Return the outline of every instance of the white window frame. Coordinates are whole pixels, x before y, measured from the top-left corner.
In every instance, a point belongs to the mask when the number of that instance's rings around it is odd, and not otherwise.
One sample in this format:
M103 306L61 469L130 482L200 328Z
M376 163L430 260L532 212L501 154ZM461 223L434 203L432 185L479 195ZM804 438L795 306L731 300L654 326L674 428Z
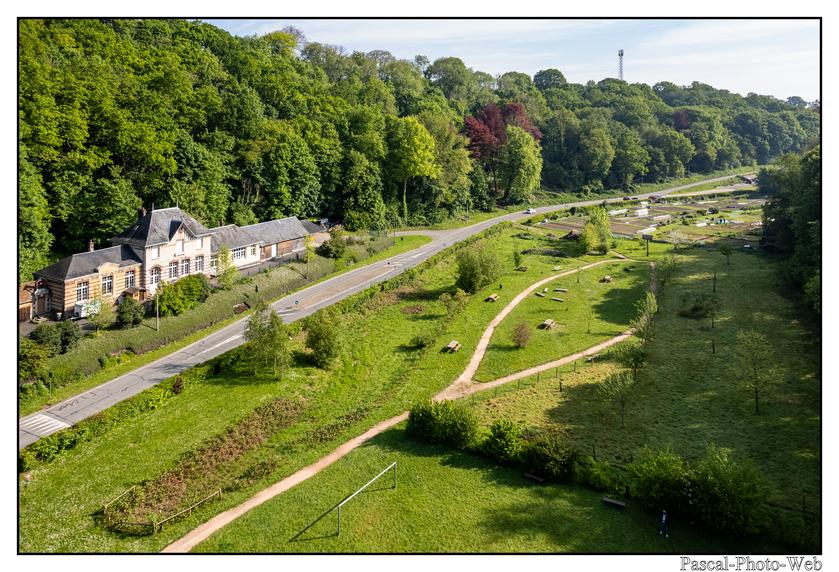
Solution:
M217 268L218 259L217 255L212 255L210 261L210 268L213 269Z
M77 282L76 287L76 298L77 302L89 301L90 297L89 281L84 281L82 282ZM80 296L84 292L84 297Z
M162 269L158 266L151 269L150 276L150 283L153 285L159 284L161 280L162 274Z
M239 248L234 248L232 251L232 256L233 260L237 260L244 259L246 256L246 248L244 247L237 247Z
M203 237L199 237L198 240L198 248L203 248L204 246L204 239Z
M181 239L177 240L176 239L175 249L175 253L176 255L180 255L184 254L185 250L185 240Z
M191 273L190 266L191 260L188 258L181 260L180 271L179 270L180 276L187 276Z
M256 256L257 252L257 247L256 245L252 245L250 248L251 252L251 256Z
M160 257L160 247L158 246L154 246L156 247L151 247L150 251L151 249L150 257L152 260L157 259Z
M171 261L168 266L168 275L167 275L170 280L178 278L178 270L179 270L177 261Z
M134 269L126 270L124 280L126 290L127 289L135 286L136 282L136 272Z
M195 257L194 264L194 269L196 273L203 272L204 270L204 255L200 255Z
M104 297L104 295L113 295L113 275L102 276L101 285L101 293Z

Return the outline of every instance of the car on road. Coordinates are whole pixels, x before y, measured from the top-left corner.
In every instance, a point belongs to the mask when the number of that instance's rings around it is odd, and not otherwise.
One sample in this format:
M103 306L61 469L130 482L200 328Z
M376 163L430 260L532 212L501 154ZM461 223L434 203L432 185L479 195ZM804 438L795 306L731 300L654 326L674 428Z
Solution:
M526 214L534 214L536 213L535 209L531 208L529 208L523 212Z
M632 200L630 196L624 196L623 199L625 201L627 201Z

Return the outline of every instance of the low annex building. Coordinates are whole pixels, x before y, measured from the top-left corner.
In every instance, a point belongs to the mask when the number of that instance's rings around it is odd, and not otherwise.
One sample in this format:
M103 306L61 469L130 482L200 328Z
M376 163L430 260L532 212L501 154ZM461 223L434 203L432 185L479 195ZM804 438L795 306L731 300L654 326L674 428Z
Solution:
M33 305L44 313L55 312L57 317L84 316L91 301L100 296L117 303L122 296L128 295L142 302L149 298L160 284L174 281L191 274L215 275L217 253L225 245L230 251L233 264L238 268L256 265L273 259L299 255L305 248L306 237L311 233L296 216L242 227L234 224L208 229L178 207L150 210L140 209L136 223L111 240L113 246L95 250L91 241L87 252L75 254L34 273L41 296ZM321 233L326 231L318 225L305 221ZM20 309L19 316L36 314Z

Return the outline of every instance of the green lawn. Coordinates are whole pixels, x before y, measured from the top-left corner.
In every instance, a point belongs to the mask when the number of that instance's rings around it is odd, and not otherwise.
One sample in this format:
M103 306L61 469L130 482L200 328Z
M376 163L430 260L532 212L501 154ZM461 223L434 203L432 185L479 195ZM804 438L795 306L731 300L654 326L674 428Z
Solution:
M524 425L559 429L579 450L591 453L594 444L598 457L621 463L629 462L642 446L664 447L669 444L691 460L701 457L708 442L730 449L736 459L753 461L776 489L773 500L793 508L801 506L803 494L810 510L820 506L820 392L818 343L800 320L795 306L775 292L776 266L767 259L755 254L735 253L729 266L718 252L693 249L682 254L683 264L675 282L665 291L656 320L656 338L649 346L651 364L639 373L639 384L626 410L626 429L621 431L617 408L600 400L595 390L600 380L618 368L613 362L578 364L577 371L564 366L559 378L527 379L498 393L474 397L473 404L486 424L497 418L508 418ZM754 413L754 394L739 382L734 345L737 330L754 328L771 339L775 384L763 392L760 415ZM675 314L686 292L710 292L712 270L718 271L717 293L722 310L712 330L709 320L692 320ZM711 339L716 344L716 354L711 355Z
M669 541L659 536L655 515L630 502L625 512L603 506L601 493L572 485L538 485L525 478L520 470L502 467L474 455L413 441L398 427L383 433L314 477L249 512L216 533L194 550L198 552L491 552L671 553L776 552L773 547L711 534L684 523L673 523ZM389 472L342 508L341 536L336 535L336 505L395 460L397 464L398 485L394 490Z
M305 272L305 263L296 263L279 267L252 277L250 282L239 286L230 291L217 293L202 305L182 315L161 318L161 331L164 335L174 328L190 333L173 341L156 349L140 354L129 354L117 365L99 369L99 358L113 351L131 345L138 340L156 336L153 319L147 319L141 327L129 330L116 330L105 332L97 338L86 338L70 353L53 358L47 366L50 371L91 371L90 375L84 375L66 385L27 394L19 399L19 414L24 416L90 389L176 351L242 318L236 315L229 316L232 306L254 291L256 285L262 293L277 291L275 299L360 267L419 247L431 241L430 237L417 235L399 237L392 245L369 255L360 244L348 247L360 260L334 271L334 261L317 256L312 271L313 281L301 280L301 272ZM202 323L207 322L207 313L219 315L220 320L210 326L195 330Z
M110 432L60 455L54 462L33 469L33 483L20 491L20 551L156 551L211 516L239 503L258 490L317 459L348 438L361 433L375 423L405 410L420 398L428 398L452 382L462 372L485 327L501 308L482 300L496 284L473 296L463 311L448 323L439 295L454 288L455 262L447 252L396 290L379 293L342 319L341 327L347 343L341 358L330 372L315 368L301 346L303 336L297 337L296 363L281 384L245 369L225 372L168 401L163 407L126 422ZM303 421L278 433L249 455L244 462L271 467L262 478L243 488L227 491L221 501L209 503L154 537L121 537L101 529L90 514L132 485L155 476L172 467L180 455L219 432L274 396L294 397L304 403ZM501 280L507 291L516 292L551 272L558 259L534 254L528 260L529 272L514 272L511 251L542 243L539 239L516 238L523 230L511 226L483 244L498 251L508 266ZM424 350L413 348L410 340L418 333L431 333L437 341ZM439 350L452 339L459 339L465 348L452 355Z
M476 375L477 381L488 381L577 352L626 331L635 314L634 303L642 297L648 285L648 266L646 262L617 261L602 265L560 278L545 285L548 292L542 297L532 294L518 305L496 329ZM517 348L511 340L514 327L523 322L531 327L531 340L525 348ZM553 330L538 329L538 325L548 318L555 320L557 325ZM594 312L590 333L586 313L590 307ZM600 283L600 279L608 274L614 278L612 283ZM553 291L556 287L567 289L567 293ZM551 301L553 297L561 298L564 302Z

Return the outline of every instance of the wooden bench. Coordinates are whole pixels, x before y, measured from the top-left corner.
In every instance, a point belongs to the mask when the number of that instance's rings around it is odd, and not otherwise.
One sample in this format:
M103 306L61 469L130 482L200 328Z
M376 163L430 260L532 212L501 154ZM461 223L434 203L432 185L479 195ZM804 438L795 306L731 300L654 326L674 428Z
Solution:
M568 289L566 288L554 288L554 292L557 292L568 293Z
M535 295L539 297L545 297L545 294L541 292L536 292Z
M561 302L564 302L564 299L553 297L550 299L553 301Z
M547 319L540 324L540 328L546 329L550 329L554 328L555 324L555 320L551 319Z
M493 302L497 301L499 297L498 294L492 294L486 298L485 301L488 302Z
M586 362L591 362L598 358L600 354L594 354L592 355L591 355L586 358Z
M458 351L462 346L458 341L454 340L453 340L446 346L445 350L451 353Z
M525 473L525 477L536 482L540 483L544 483L545 479L539 476L532 473Z
M618 500L607 497L602 497L602 501L604 505L613 507L621 510L626 508L626 503Z

